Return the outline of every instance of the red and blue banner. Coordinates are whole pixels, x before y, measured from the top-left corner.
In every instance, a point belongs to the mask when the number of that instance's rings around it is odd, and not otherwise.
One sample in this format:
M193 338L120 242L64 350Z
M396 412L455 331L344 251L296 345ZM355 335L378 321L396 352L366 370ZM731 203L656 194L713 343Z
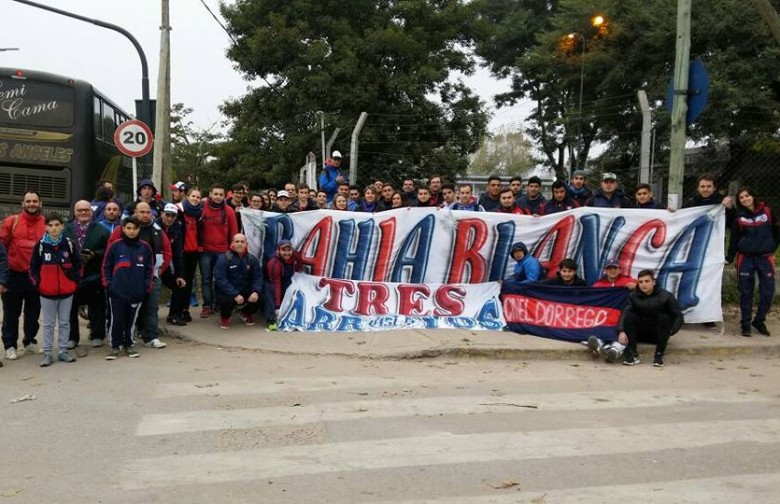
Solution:
M501 289L504 315L507 329L515 332L571 341L586 341L590 335L594 335L606 341L614 341L618 338L616 329L622 309L626 302L629 292L628 288L603 288L558 286L539 284L522 284L514 282L504 282Z
M359 281L318 277L296 272L280 306L279 329L289 331L297 330L310 332L331 331L371 331L395 329L423 329L450 328L480 330L499 330L505 327L499 299L500 288L498 282L475 284L417 284Z
M477 284L500 281L511 276L514 263L510 255L512 243L522 241L550 275L554 275L561 260L572 257L579 266L578 275L591 285L599 279L607 260L618 259L625 274L634 277L643 269L654 270L659 286L675 294L688 322L722 321L721 286L724 257L725 216L722 205L670 211L665 210L581 208L542 217L459 211L431 208L402 208L374 214L328 210L279 214L241 208L242 221L252 253L267 258L273 253L279 240L290 240L303 262L305 273L319 277L386 284Z

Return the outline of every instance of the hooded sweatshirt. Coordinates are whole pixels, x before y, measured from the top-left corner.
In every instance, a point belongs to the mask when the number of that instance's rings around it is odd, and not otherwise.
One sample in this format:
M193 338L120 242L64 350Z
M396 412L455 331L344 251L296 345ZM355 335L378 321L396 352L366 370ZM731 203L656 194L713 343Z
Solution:
M522 242L517 242L512 245L511 251L520 250L524 251L524 257L515 264L513 275L514 280L521 283L529 283L538 281L542 279L542 269L538 260L532 255L528 253L527 246Z
M143 201L140 196L141 188L145 186L151 186L153 191L151 201L148 202L151 208L153 216L155 219L161 215L166 202L163 200L157 198L158 191L151 179L142 179L139 183L136 192L137 196L136 200L126 207L123 215L126 217L133 215L137 204L142 201Z
M296 252L294 250L292 257L286 261L280 256L280 250L283 245L290 244L286 241L282 241L277 246L275 255L268 260L265 270L265 279L269 284L273 290L275 308L280 308L284 294L291 284L291 280L294 273L301 271L301 264Z

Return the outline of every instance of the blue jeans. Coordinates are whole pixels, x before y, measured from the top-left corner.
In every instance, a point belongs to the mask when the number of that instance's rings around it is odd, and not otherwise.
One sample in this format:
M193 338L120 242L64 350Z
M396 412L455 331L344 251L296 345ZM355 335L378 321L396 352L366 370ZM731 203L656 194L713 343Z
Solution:
M137 317L137 323L138 331L143 341L147 343L159 337L158 322L159 299L161 291L161 282L159 278L155 276L152 290L147 294L142 302L140 310Z
M221 253L213 252L203 252L199 261L202 282L201 284L203 300L203 308L208 307L215 308L214 298L213 273L218 258Z

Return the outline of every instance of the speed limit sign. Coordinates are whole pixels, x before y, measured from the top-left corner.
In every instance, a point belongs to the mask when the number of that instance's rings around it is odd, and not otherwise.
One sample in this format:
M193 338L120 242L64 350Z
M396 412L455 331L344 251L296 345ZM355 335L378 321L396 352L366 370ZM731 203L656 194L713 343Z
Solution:
M134 119L125 122L118 126L114 134L114 142L119 151L128 156L133 157L142 157L146 155L152 150L153 138L151 129L144 122Z

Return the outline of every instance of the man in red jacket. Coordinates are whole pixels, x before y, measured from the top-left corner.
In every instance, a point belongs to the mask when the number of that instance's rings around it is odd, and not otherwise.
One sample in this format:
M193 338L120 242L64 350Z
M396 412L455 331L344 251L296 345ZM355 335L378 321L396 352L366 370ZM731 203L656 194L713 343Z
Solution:
M199 317L206 318L212 315L214 311L214 298L213 273L218 257L228 251L233 237L238 231L236 216L233 209L225 203L225 188L217 184L211 187L209 197L203 202L203 209L200 221L200 239L203 251L200 260L200 268L202 280L203 307Z
M38 192L30 191L25 194L22 201L22 212L8 217L2 221L0 228L0 240L7 249L9 272L8 283L1 289L3 306L2 337L6 358L15 361L19 330L19 318L24 310L24 335L23 342L25 350L32 353L41 353L37 344L36 337L39 328L40 298L28 275L28 271L34 246L45 234L45 220L41 213L41 200Z

